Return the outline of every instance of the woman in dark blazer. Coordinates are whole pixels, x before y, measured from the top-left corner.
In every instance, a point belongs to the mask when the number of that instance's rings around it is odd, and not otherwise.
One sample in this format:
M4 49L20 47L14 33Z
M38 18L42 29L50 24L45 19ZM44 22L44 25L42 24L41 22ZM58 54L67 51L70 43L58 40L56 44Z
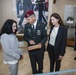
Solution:
M53 13L50 18L50 22L51 28L50 30L48 43L47 50L49 55L50 63L50 72L53 72L54 71L54 67L55 67L55 71L59 71L59 69L60 71L61 61L65 53L67 38L67 30L64 26L63 22L60 16L58 15L60 14L54 13Z

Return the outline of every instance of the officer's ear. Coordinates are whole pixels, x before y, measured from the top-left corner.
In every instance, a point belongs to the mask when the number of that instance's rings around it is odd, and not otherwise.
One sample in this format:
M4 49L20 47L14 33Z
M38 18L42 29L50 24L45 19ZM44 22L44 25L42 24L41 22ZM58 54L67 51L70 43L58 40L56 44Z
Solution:
M37 18L33 15L33 17L31 18L35 19Z

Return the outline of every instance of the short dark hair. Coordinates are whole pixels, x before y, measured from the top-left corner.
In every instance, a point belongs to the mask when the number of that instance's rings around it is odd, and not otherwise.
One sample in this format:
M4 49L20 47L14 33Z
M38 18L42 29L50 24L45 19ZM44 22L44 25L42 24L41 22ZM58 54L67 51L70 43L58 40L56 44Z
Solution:
M12 19L7 19L9 20L6 20L1 29L1 31L0 35L4 34L4 33L8 34L12 34L13 33L12 28L13 23L16 23L16 27L17 26L17 22L16 21Z

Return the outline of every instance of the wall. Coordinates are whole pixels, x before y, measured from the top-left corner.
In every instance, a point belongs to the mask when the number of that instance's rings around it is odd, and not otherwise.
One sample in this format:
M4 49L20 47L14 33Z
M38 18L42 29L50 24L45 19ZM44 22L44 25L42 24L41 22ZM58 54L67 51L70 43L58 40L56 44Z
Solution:
M16 0L0 0L0 29L5 21L6 20L9 18L11 18L17 20L16 9ZM76 5L76 0L56 0L56 3L55 4L51 4L53 3L53 0L49 0L49 11L48 15L50 19L50 14L51 16L52 12L56 12L60 14L61 15L63 20L64 20L64 15L65 5L69 4L67 5L71 4L72 5ZM49 23L49 20L48 21Z
M8 19L13 19L17 20L16 16L17 18L16 13L16 2L15 1L17 0L0 0L0 18L1 16L0 21L0 28L1 28L4 22Z
M57 3L53 4L53 7L52 12L56 12L60 14L63 20L64 20L64 15L65 5L76 5L76 0L56 0L56 2ZM69 8L68 10L70 10Z
M3 19L2 14L2 0L0 0L0 27L1 29Z

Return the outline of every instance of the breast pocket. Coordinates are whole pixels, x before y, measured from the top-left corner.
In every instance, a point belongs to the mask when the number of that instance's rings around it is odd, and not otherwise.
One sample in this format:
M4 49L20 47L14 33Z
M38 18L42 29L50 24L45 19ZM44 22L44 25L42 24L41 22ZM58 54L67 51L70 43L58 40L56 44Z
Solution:
M37 30L37 35L41 35L41 30Z

